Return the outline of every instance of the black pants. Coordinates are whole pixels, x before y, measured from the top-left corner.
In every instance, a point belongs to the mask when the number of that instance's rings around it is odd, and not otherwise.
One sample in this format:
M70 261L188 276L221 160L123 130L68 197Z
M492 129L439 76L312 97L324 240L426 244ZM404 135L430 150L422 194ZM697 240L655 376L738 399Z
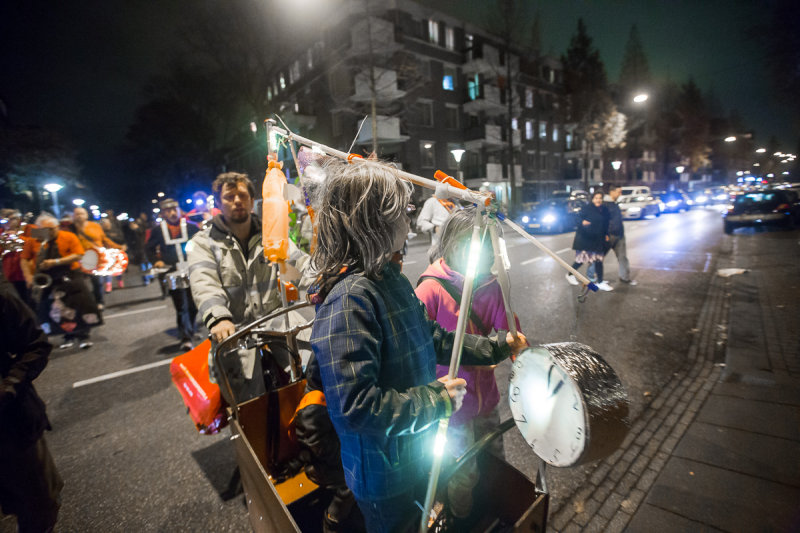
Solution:
M170 292L176 313L178 334L182 342L191 341L195 331L195 321L197 309L192 297L190 289L185 288L171 290Z
M594 269L597 278L597 282L600 283L603 281L603 260L599 261L596 261L590 264ZM583 263L574 262L572 266L573 269L577 270L581 267Z

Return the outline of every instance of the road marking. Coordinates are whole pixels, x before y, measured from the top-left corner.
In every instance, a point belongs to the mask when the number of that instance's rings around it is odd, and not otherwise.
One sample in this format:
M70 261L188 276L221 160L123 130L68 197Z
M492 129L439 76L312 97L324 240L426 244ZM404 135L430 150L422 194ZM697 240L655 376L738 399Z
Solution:
M546 257L547 256L538 256L521 262L520 265L527 265L540 260ZM571 250L571 248L565 248L563 249L555 252L556 254L560 254Z
M74 383L72 388L77 388L83 386L111 379L138 372L165 365L171 362L173 358L169 358L164 360L124 370L103 375Z
M166 308L166 305L159 306L153 307L137 310L123 312L115 314L107 315L103 316L104 320L107 319L120 317L146 312L152 311L160 309Z

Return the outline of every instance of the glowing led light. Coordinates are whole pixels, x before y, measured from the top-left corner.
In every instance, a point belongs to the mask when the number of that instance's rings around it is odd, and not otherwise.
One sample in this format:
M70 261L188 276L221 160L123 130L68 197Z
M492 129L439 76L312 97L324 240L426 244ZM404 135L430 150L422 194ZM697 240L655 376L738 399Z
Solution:
M510 270L511 266L507 251L505 240L502 238L498 239L499 244L501 257L506 271Z
M557 219L556 218L555 216L551 214L548 214L544 216L542 220L543 223L548 224L553 222Z
M442 456L444 451L447 440L445 432L439 431L436 436L434 443L434 448L433 452L435 456Z
M766 151L766 149L764 148L760 148L756 150L756 153L765 153Z
M724 141L730 143L730 142L734 142L738 139L734 136L729 136L724 139Z
M529 218L526 214L525 216L522 216L521 221L524 223L528 223L530 219Z

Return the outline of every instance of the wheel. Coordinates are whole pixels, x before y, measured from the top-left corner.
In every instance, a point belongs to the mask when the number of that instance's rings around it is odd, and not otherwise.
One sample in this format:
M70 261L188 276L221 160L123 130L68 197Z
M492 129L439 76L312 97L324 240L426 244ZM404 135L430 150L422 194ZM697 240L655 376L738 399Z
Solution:
M733 230L734 229L733 224L728 221L724 221L724 232L729 235L732 234Z

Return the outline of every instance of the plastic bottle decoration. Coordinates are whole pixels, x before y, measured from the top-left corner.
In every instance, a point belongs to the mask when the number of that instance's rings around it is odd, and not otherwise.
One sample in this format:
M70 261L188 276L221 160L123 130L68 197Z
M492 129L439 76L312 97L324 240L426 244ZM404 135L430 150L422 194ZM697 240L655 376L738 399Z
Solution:
M286 201L284 189L287 184L286 176L282 171L283 163L270 159L262 188L262 237L265 258L274 263L280 263L288 259L289 239L289 202Z

